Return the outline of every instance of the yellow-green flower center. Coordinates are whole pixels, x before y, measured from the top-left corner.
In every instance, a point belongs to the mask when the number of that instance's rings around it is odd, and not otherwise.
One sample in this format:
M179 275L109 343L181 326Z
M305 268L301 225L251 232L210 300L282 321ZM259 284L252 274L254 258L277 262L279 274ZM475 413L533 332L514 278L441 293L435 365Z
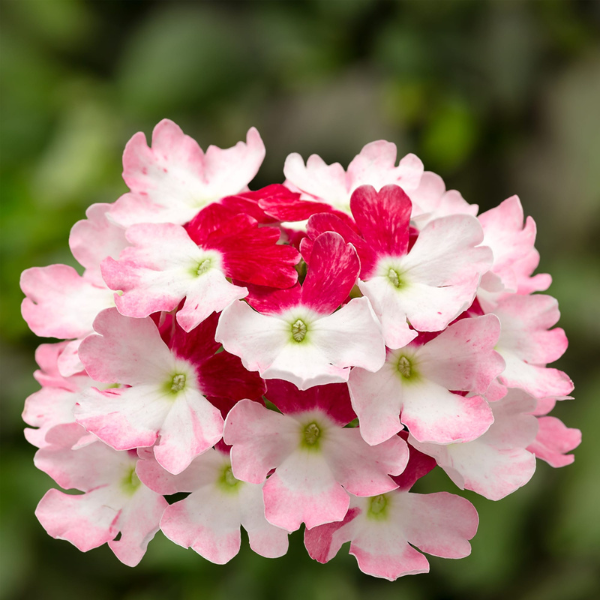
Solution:
M411 363L406 356L401 356L398 362L397 367L398 370L403 377L410 378L412 372L412 368Z
M316 423L312 422L304 428L304 441L306 445L310 446L314 446L318 441L321 435L321 431Z
M218 483L222 491L229 494L238 492L240 488L241 481L239 480L233 475L231 466L226 466L222 472L219 478Z
M291 326L291 331L293 340L298 343L302 342L306 336L307 332L307 327L305 323L301 319L297 319Z
M212 260L209 258L205 258L207 259L202 260L199 264L196 272L198 276L202 276L204 274L208 271L209 271L212 265Z
M176 393L181 391L185 388L186 380L186 376L183 374L176 374L172 380L171 387L171 391Z
M387 518L388 500L387 496L384 494L370 498L369 507L367 513L367 517L371 519L378 520L383 520Z
M133 495L138 488L141 484L141 482L137 475L134 466L130 470L122 480L121 483L121 487L124 493L128 495Z

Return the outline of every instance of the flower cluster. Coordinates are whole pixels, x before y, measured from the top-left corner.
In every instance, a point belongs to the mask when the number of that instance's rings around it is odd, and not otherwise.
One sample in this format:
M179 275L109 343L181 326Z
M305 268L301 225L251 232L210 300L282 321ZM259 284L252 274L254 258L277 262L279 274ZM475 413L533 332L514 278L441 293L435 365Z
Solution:
M24 414L26 439L38 448L34 464L72 494L50 489L35 512L46 532L85 551L107 543L121 562L136 566L159 527L170 540L222 565L240 551L240 526L247 531L252 550L265 557L281 557L288 549L288 534L305 525L304 541L310 557L326 563L347 541L363 572L391 580L430 569L423 552L453 559L467 556L479 522L473 504L453 493L411 493L412 484L438 465L456 485L497 501L530 481L539 457L555 467L570 464L581 433L549 415L556 401L567 399L574 386L565 373L549 367L568 347L555 299L540 293L550 286L549 274L532 275L538 264L534 225L514 196L482 215L411 154L396 163L396 146L383 140L366 145L346 169L292 153L285 162L285 183L248 191L266 151L256 129L249 130L246 142L229 149L202 148L167 119L155 128L150 148L140 132L126 145L123 177L130 191L112 204L94 204L72 230L69 245L84 274L65 264L29 269L22 275L23 316L36 335L63 340L38 346L36 378L43 387L27 399Z

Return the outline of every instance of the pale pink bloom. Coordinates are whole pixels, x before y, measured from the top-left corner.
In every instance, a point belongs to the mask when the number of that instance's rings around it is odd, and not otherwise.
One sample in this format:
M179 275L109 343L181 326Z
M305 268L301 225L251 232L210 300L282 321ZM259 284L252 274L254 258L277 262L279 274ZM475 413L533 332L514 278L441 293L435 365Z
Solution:
M273 381L268 384L267 396L284 414L272 411L254 402L244 400L233 407L225 421L224 442L231 445L231 461L234 477L250 483L262 484L270 471L276 469L264 486L265 515L269 522L288 531L295 531L303 521L308 529L332 521L342 521L350 504L347 491L362 497L394 490L398 485L388 476L401 474L408 461L408 449L403 439L396 437L377 446L370 446L364 442L357 428L344 427L354 416L351 409L346 385L334 384L316 387L302 393L286 381Z
M539 429L536 439L527 449L536 455L536 457L545 461L553 467L557 468L568 465L574 462L575 458L573 455L567 453L578 447L581 442L582 436L580 429L566 427L559 419L549 416L538 417Z
M356 247L361 263L359 290L371 301L374 310L381 321L387 347L394 349L401 348L414 339L418 331L440 331L472 304L482 274L491 266L492 254L490 248L479 246L483 239L483 232L476 218L467 214L443 217L430 222L420 233L413 247L409 250L409 224L412 204L407 195L397 186L387 186L376 192L372 187L364 186L354 191L351 201L351 209L359 234L335 216L328 214L317 214L310 218L307 232L311 240L326 231L336 231ZM312 244L308 238L302 241L301 250L305 257L311 254Z
M106 287L100 268L101 263L106 257L118 258L120 253L128 244L125 234L125 228L108 219L107 215L113 205L100 203L91 205L86 212L87 219L78 221L71 229L69 243L73 255L81 265L85 267L84 278L100 287Z
M106 387L90 378L84 371L66 378L59 371L58 362L68 343L62 342L57 344L41 344L36 351L36 360L40 368L34 373L34 377L43 386L40 390L29 396L26 400L22 418L29 425L38 429L26 428L24 433L26 438L31 444L40 448L47 445L46 438L47 433L55 426L64 424L75 423L74 410L76 403L83 397L83 393L93 387ZM82 436L87 433L82 429Z
M521 390L510 390L503 399L491 405L494 421L490 428L480 437L470 442L445 445L421 443L409 436L409 443L422 452L434 457L438 464L448 475L459 488L472 490L492 500L499 500L526 484L534 474L536 465L535 456L527 449L536 437L538 427L537 418L529 414L536 404L536 400Z
M161 516L168 504L162 496L154 492L141 483L135 472L137 457L136 452L117 452L98 440L81 448L72 449L81 437L81 428L75 424L55 427L48 435L49 445L36 452L35 465L50 476L64 489L75 489L86 493L82 495L69 495L54 489L49 490L38 504L35 515L51 537L68 541L84 552L107 543L120 561L129 566L136 566L144 555L148 544L158 530ZM120 532L120 540L114 540Z
M518 196L513 196L496 207L480 215L479 219L484 231L484 244L492 249L494 257L493 268L483 277L479 296L489 305L493 305L501 293L511 293L528 294L532 292L545 290L551 285L551 277L547 274L531 275L539 263L539 253L534 247L536 235L536 226L534 220L529 216L523 225L524 215L522 206Z
M445 444L474 440L483 434L493 422L492 411L481 394L485 393L490 383L504 369L504 360L493 350L500 330L498 319L489 315L480 317L459 320L432 340L420 345L418 340L399 350L388 350L385 366L374 374L358 368L350 374L349 387L353 407L360 421L362 437L370 444L378 444L393 436L405 425L418 441ZM454 392L460 391L476 394L469 397Z
M381 140L367 144L351 162L346 172L338 162L328 166L318 155L311 155L305 165L301 156L296 153L289 154L285 162L284 171L287 185L293 190L302 192L303 199L325 202L340 211L350 212L350 199L354 191L360 186L369 185L378 190L387 185L393 184L401 186L407 193L417 188L423 172L423 165L420 159L413 154L407 154L396 167L397 148L395 144Z
M248 298L249 303L236 301L223 311L215 337L228 352L240 357L245 367L260 374L264 379L285 379L304 389L317 385L347 381L352 366L359 366L370 371L378 371L385 359L385 350L380 326L368 300L364 298L354 299L337 310L347 299L359 273L360 265L356 252L350 244L346 244L340 235L329 232L320 236L315 242L304 283L285 290L257 290Z
M172 121L165 119L155 127L152 137L152 147L148 147L145 135L141 132L135 134L127 144L123 158L123 177L130 190L116 202L110 212L111 218L125 226L141 223L172 223L182 225L192 220L199 210L224 197L246 190L248 184L255 176L264 158L265 148L257 130L253 127L248 131L246 143L238 142L234 147L224 150L211 145L204 153L195 140L188 136Z
M21 288L26 296L22 303L22 314L24 319L35 334L42 337L53 337L61 339L83 338L93 331L93 321L100 311L115 305L113 300L114 292L105 286L99 286L79 275L75 269L66 265L55 264L45 267L36 267L25 270L21 276Z
M60 374L64 377L70 377L85 370L85 368L79 357L78 350L84 338L80 338L66 343L66 344L58 357L57 364Z
M78 356L78 348L83 338L93 331L93 322L98 313L106 308L114 306L114 292L108 289L100 274L100 262L108 256L117 256L127 244L123 228L107 220L106 214L110 204L94 204L87 211L87 219L77 222L71 230L70 245L74 256L85 269L82 277L72 267L64 265L51 265L47 267L28 269L21 275L21 287L26 296L22 304L22 315L34 333L41 336L67 339L78 338L63 347L58 359L59 372L67 378L84 370Z
M422 174L418 187L414 190L410 191L409 196L412 202L412 209L411 220L418 229L422 229L431 221L437 218L459 214L465 214L476 216L478 211L478 206L467 202L457 190L447 190L443 179L438 175L432 172L427 171Z
M102 271L108 286L124 293L114 299L117 307L123 315L139 318L145 317L155 312L174 310L185 297L185 303L176 318L185 331L190 331L214 312L220 312L234 301L245 297L249 291L244 287L232 284L228 278L238 281L279 288L290 287L297 282L297 272L293 266L301 259L298 252L290 246L278 244L279 230L271 227L258 227L255 220L243 214L237 214L222 206L214 204L201 211L186 228L172 224L139 224L127 228L127 239L132 245L122 251L118 262L110 258L103 262Z
M161 530L172 541L185 548L190 547L212 563L226 564L239 552L241 543L240 526L248 532L250 547L257 553L268 558L276 558L286 554L288 547L288 533L272 525L266 520L262 489L263 485L242 482L233 476L228 450L212 449L197 457L180 475L173 475L162 469L152 456L138 462L137 471L141 481L157 493L170 495L179 492L191 492L186 498L169 506L163 515L161 522Z
M493 312L501 321L501 333L496 349L506 361L506 369L498 378L503 385L522 389L536 398L555 397L564 397L573 390L573 384L567 375L560 370L545 367L560 358L567 348L568 343L564 330L560 328L549 329L560 319L557 300L547 295L534 295L530 296L514 294L507 296L500 300Z
M458 496L444 492L423 495L397 490L368 498L351 497L349 512L341 523L331 523L305 531L305 545L310 556L321 563L328 562L337 554L343 544L351 541L349 553L356 557L360 570L367 574L395 581L399 576L429 572L429 564L425 556L414 548L435 556L455 559L467 557L471 551L469 541L475 535L478 525L477 512L470 502Z
M77 421L117 451L155 445L155 454L159 463L173 474L184 470L194 458L218 442L222 436L223 420L219 411L206 397L246 398L260 398L265 389L262 381L254 374L244 370L238 358L224 352L216 353L220 346L214 340L217 314L206 320L189 334L177 328L169 346L162 340L158 328L150 318L138 319L121 316L115 308L100 313L94 325L99 335L91 335L81 344L80 355L90 376L101 382L117 382L128 387L104 391L90 390L80 402L75 412Z

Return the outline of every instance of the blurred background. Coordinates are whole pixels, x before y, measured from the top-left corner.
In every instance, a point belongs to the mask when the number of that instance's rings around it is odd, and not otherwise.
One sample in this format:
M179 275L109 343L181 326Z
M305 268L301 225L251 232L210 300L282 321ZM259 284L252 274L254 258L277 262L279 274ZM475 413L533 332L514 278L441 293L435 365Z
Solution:
M244 2L5 0L0 2L1 154L2 197L1 430L2 435L0 597L14 599L255 599L352 600L360 598L417 600L442 599L586 600L600 597L600 296L600 2L547 0L529 1L429 1L335 0ZM174 120L204 147L212 143L225 148L243 138L250 125L259 127L268 155L253 187L281 181L284 158L293 151L347 164L366 142L383 138L397 143L400 155L411 152L484 211L516 193L537 223L542 272L550 272L555 280L549 292L558 298L571 348L556 366L567 371L576 383L575 402L563 402L554 413L570 426L582 428L584 439L572 466L557 471L540 462L532 483L497 504L468 493L482 519L471 557L458 561L430 558L432 574L407 577L392 583L363 576L345 549L326 567L312 561L303 549L301 533L292 534L290 553L274 561L252 554L246 545L228 566L219 567L157 535L141 565L133 570L120 564L106 547L83 554L66 542L49 539L34 516L35 505L53 482L32 466L34 450L24 442L20 415L25 398L39 387L32 378L36 340L20 317L19 273L25 268L58 263L75 264L68 250L68 230L92 202L112 202L126 190L120 176L123 145L139 129L150 135L154 125L165 116ZM432 473L419 483L420 491L457 490L443 473Z

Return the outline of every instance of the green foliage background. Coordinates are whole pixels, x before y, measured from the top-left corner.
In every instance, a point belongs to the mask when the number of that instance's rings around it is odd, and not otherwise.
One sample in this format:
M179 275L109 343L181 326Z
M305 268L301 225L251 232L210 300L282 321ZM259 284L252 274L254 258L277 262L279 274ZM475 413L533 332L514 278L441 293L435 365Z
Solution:
M599 597L600 547L600 364L600 3L580 1L428 1L336 0L241 2L6 0L0 2L2 261L1 349L2 353L1 598L22 599L270 599L353 600L358 598L418 600L443 599L585 600ZM33 449L23 440L20 415L25 397L38 388L32 377L37 341L20 318L18 277L22 269L56 263L74 264L67 245L69 229L92 202L113 202L124 190L120 161L123 145L138 129L147 132L164 116L174 120L203 145L227 146L242 138L250 125L258 126L267 147L267 157L254 186L282 180L283 159L289 152L318 153L329 162L347 163L368 141L383 138L396 142L402 154L413 151L468 199L486 210L516 192L538 224L541 270L555 277L550 293L558 298L571 347L558 365L576 381L575 402L562 402L555 414L584 431L584 441L571 467L555 471L542 462L531 484L497 504L468 494L482 518L471 556L458 562L431 558L432 573L388 583L363 576L345 551L325 567L311 561L303 550L301 533L292 535L290 554L274 562L254 555L246 546L230 564L221 568L157 536L140 566L132 570L120 564L105 547L83 555L67 543L48 538L34 517L35 505L52 482L32 466ZM422 490L455 490L443 473L432 473L419 484Z

